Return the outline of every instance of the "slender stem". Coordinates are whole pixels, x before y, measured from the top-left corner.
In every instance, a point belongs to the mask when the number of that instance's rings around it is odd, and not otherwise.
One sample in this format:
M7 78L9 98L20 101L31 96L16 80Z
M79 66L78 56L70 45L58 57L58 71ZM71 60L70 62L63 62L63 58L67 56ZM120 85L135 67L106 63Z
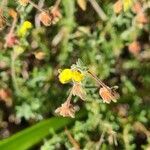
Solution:
M70 104L73 93L73 87L70 92L68 97L67 98L66 102L69 104Z
M30 0L29 1L29 3L38 10L42 12L45 10L42 9L36 4Z
M17 21L17 17L15 17L13 21L12 26L9 32L9 34L12 34L14 31Z
M73 138L71 134L67 128L65 128L65 132L71 144L74 146L75 150L80 150L80 146L78 142Z
M104 21L107 20L107 16L106 15L102 9L98 4L96 1L97 0L89 0L89 1L94 9L102 20Z
M90 89L96 89L100 86L90 86L86 85L83 87Z
M54 5L54 8L58 8L59 4L60 4L61 0L57 0Z
M103 131L100 138L96 147L96 150L100 150L101 148L102 143L104 142L104 138L105 132Z
M14 88L17 95L19 95L20 91L19 93L19 90L16 79L15 65L15 61L16 57L14 52L12 52L11 55L11 75Z
M88 69L88 72L99 85L108 89L108 86L103 83L97 76L90 71Z

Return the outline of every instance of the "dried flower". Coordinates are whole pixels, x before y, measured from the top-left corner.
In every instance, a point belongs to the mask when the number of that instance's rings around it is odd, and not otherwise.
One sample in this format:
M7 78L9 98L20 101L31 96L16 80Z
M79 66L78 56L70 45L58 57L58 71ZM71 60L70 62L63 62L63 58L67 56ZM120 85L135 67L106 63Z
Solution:
M13 9L9 9L8 13L11 17L15 19L17 16L17 12Z
M56 24L62 16L60 12L59 8L55 7L52 7L50 13L50 14L52 17L52 24Z
M83 88L81 84L82 83L74 83L72 91L73 95L76 96L80 97L83 101L84 100L86 99L86 92Z
M111 88L110 88L106 85L94 74L90 71L88 69L88 72L98 84L98 85L102 87L101 89L100 87L99 94L102 98L104 103L110 103L111 101L116 102L116 101L119 97L119 94L114 90L119 87L116 86Z
M49 13L47 12L42 11L39 15L39 20L46 26L50 26L52 22L52 19Z
M0 100L4 101L5 102L7 106L11 106L12 104L11 93L9 89L0 89Z
M116 101L119 97L119 94L115 92L115 91L108 87L102 87L101 89L100 87L99 93L102 98L104 103L110 103L111 101L116 102Z
M148 19L144 12L142 12L138 14L136 20L137 18L137 22L141 24L145 24L148 23Z
M132 11L137 14L141 12L142 8L142 7L141 3L137 1L132 7Z
M58 22L61 17L61 14L58 8L54 8L52 7L50 11L42 11L39 15L39 20L46 26L51 26L49 25L54 24Z
M35 58L39 60L43 60L45 57L45 53L43 52L35 52L34 54Z
M29 0L18 0L19 4L23 6L26 6L29 2Z
M11 33L7 35L5 39L5 47L7 47L11 48L12 47L19 42L16 36L17 35L15 35L12 33Z
M27 21L23 22L23 23L19 29L18 31L18 35L22 37L26 35L27 31L32 28L32 26L31 22Z
M139 42L137 41L132 42L128 47L129 51L129 52L135 55L137 55L141 50L141 46Z
M113 9L116 14L118 14L122 11L123 7L122 1L120 0L119 0L113 5Z
M75 116L75 111L76 111L75 107L71 104L70 105L70 101L67 101L60 106L62 107L57 108L55 111L55 113L59 114L64 117L70 117L74 118Z

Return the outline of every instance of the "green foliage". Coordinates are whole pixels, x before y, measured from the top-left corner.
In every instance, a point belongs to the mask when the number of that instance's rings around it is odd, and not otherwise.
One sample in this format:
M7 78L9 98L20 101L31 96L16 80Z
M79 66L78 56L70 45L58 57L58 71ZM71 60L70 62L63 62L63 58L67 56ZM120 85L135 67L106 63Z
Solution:
M49 135L53 135L57 132L63 129L67 126L71 124L76 120L74 119L58 117L52 117L52 118L42 121L41 122L36 124L31 127L27 128L16 134L8 138L1 141L0 142L0 149L5 150L12 149L19 150L23 150L28 149L39 142L44 138ZM77 119L81 118L85 116L86 116L85 111L86 110L83 110L77 115ZM58 140L54 141L57 142L57 141Z
M11 134L15 132L15 127L19 129L23 127L30 126L31 122L42 121L33 127L28 128L5 140L0 142L0 149L18 149L22 150L27 149L45 138L44 143L40 143L38 147L44 150L66 149L70 149L74 147L64 132L59 132L49 133L51 127L56 131L71 123L70 119L53 118L55 109L63 103L66 99L70 85L61 85L58 80L58 69L68 68L75 63L84 70L86 70L86 66L111 87L117 85L119 88L120 98L116 103L104 104L98 93L98 88L92 84L95 82L87 77L83 84L87 93L87 97L85 103L76 98L74 99L74 103L87 110L87 116L81 120L76 120L74 124L68 128L69 131L73 137L80 145L83 150L97 149L101 136L104 135L102 142L100 146L102 150L111 149L125 149L130 150L139 148L147 150L150 146L149 133L148 128L150 124L150 102L149 98L150 80L150 67L149 24L137 21L139 14L133 11L133 6L138 1L131 1L134 3L124 6L120 12L116 14L114 10L114 2L109 0L105 1L95 0L107 17L105 21L97 13L90 2L88 0L86 10L82 11L78 6L76 0L62 0L60 4L60 10L62 17L57 24L45 27L42 23L40 27L36 17L39 12L29 4L25 7L16 2L9 0L8 6L18 11L19 17L15 30L15 35L24 21L27 20L33 24L33 28L29 30L25 36L18 39L20 42L11 48L4 48L5 37L8 33L10 26L1 31L0 44L0 110L0 126L1 130L0 137L3 138L3 131L7 130ZM141 4L143 9L139 11L149 17L149 2L145 0ZM21 119L21 123L11 128L12 124L9 118L13 115L15 119ZM1 88L10 91L10 95L5 97L5 100L1 95ZM54 1L44 1L44 8L52 7ZM12 18L5 12L5 16L9 25L12 25ZM138 42L140 46L140 51L132 46L133 42ZM12 101L12 105L7 106L7 102ZM50 118L49 120L43 121L40 120ZM37 56L40 51L42 56ZM7 126L2 126L7 122ZM46 138L47 134L51 136ZM82 60L77 62L78 59ZM38 3L38 1L33 2Z

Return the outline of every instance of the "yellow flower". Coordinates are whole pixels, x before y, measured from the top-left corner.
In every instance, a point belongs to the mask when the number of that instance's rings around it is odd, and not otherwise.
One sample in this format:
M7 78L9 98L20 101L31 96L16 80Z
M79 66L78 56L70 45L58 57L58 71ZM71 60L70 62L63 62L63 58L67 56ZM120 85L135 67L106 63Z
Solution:
M82 73L76 70L73 70L72 73L72 80L76 82L79 82L83 80L84 76Z
M27 21L25 21L21 26L18 31L18 35L21 37L25 36L28 30L32 28L32 26L31 22Z
M63 84L70 82L71 80L77 82L81 82L83 80L84 76L82 73L76 70L66 69L64 69L59 75L59 81Z
M72 79L72 73L71 69L64 69L59 75L59 79L62 84L64 84L68 82Z
M123 0L123 5L124 11L126 11L132 6L133 2L133 0Z
M27 21L26 20L23 24L23 27L28 29L32 28L32 26L31 22Z

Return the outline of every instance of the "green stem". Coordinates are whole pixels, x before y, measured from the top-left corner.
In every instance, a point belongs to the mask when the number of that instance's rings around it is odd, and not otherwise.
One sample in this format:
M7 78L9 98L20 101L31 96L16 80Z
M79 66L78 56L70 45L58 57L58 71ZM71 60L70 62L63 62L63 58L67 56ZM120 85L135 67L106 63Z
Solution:
M15 61L16 57L14 52L12 52L11 55L11 74L13 86L15 91L16 95L20 95L20 93L17 82L16 78L15 65Z

